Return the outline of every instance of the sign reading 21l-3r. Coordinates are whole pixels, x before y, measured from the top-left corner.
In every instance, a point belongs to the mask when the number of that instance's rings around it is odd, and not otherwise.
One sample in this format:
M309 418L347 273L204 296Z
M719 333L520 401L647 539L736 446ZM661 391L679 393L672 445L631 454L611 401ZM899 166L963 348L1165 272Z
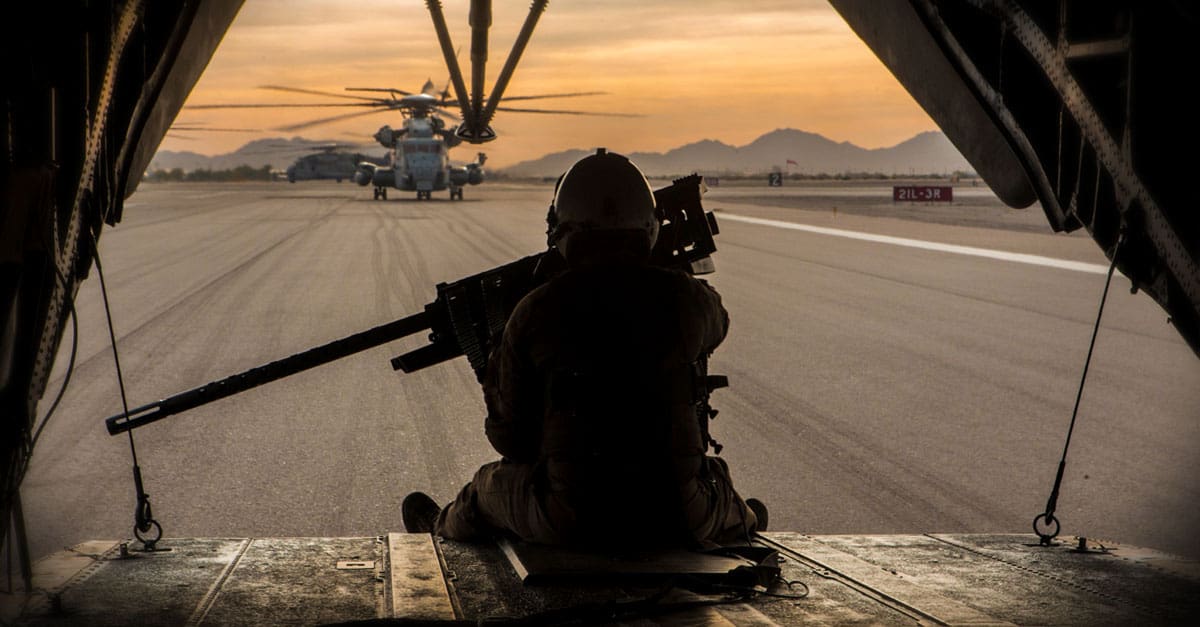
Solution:
M905 201L912 202L951 202L953 194L952 186L927 186L914 185L910 186L893 186L893 202Z

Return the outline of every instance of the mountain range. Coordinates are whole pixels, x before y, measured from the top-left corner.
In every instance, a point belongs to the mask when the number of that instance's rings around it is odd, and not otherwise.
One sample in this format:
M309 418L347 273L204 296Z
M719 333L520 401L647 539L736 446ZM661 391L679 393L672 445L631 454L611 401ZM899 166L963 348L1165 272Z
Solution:
M322 146L338 145L336 149L347 152L356 152L379 158L384 151L379 145L371 146L352 145L332 140L316 140L299 137L290 138L267 138L250 141L233 152L211 156L188 151L173 151L161 150L156 153L149 166L149 170L170 170L178 168L188 172L200 169L219 170L231 169L245 165L258 168L268 165L277 170L284 170L300 157L320 151Z
M831 174L865 172L889 174L947 174L957 171L971 171L972 167L942 132L924 132L894 146L868 150L848 142L835 142L821 135L789 128L772 131L741 147L710 139L690 143L665 152L624 152L649 176L674 176L696 172L712 176L766 172L774 169L807 174ZM268 164L277 169L283 169L297 158L331 142L296 137L291 139L263 139L252 141L233 152L212 157L190 152L159 151L151 163L151 169L227 169L243 165L258 167ZM555 177L591 150L575 149L554 153L494 170L499 174L515 177ZM343 150L374 154L381 149L346 146ZM619 153L621 147L614 145L607 147Z
M778 129L761 136L750 143L740 147L709 139L692 143L664 152L639 152L625 153L649 176L674 176L695 172L711 175L759 173L775 169L806 174L832 174L858 172L878 172L886 174L947 174L957 171L973 171L972 167L942 132L933 131L921 133L895 146L876 149L866 149L847 142L835 142L818 134L792 129ZM546 155L538 159L518 163L503 169L502 173L516 177L537 177L558 176L577 160L591 152L586 150L569 150Z

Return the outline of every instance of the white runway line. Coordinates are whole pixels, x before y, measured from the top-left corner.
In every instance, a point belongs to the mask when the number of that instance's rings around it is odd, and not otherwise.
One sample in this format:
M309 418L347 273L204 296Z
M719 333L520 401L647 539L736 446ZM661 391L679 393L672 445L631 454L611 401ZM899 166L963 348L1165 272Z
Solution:
M1008 261L1102 275L1107 273L1109 266L1103 265L1065 260L1035 255L949 244L830 228L721 212L718 216L718 221L728 220L791 230L796 230L873 242Z

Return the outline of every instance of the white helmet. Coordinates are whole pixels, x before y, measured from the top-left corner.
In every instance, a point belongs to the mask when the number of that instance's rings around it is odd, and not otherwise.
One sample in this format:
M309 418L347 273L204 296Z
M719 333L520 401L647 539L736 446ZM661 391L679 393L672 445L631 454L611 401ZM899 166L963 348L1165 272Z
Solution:
M590 231L611 230L644 231L651 249L657 239L659 224L653 192L641 171L625 157L599 148L596 153L579 160L560 177L549 215L549 244L556 246L565 255L565 246L571 234Z

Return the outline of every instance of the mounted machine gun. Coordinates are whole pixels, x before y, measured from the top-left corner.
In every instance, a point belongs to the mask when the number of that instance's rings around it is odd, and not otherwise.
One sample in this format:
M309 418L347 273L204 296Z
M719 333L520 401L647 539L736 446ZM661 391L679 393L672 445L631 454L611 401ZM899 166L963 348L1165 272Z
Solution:
M107 431L114 436L178 413L428 329L430 344L392 359L392 368L410 373L465 354L479 379L486 370L488 355L499 339L510 314L525 295L566 268L558 251L551 249L453 282L437 284L437 299L425 306L424 311L189 390L106 419ZM694 173L654 192L661 225L659 235L651 255L651 263L699 275L714 271L711 255L716 249L713 237L718 231L714 215L701 207L702 178ZM710 389L725 386L724 377L708 376L706 383ZM708 412L707 405L697 410Z

